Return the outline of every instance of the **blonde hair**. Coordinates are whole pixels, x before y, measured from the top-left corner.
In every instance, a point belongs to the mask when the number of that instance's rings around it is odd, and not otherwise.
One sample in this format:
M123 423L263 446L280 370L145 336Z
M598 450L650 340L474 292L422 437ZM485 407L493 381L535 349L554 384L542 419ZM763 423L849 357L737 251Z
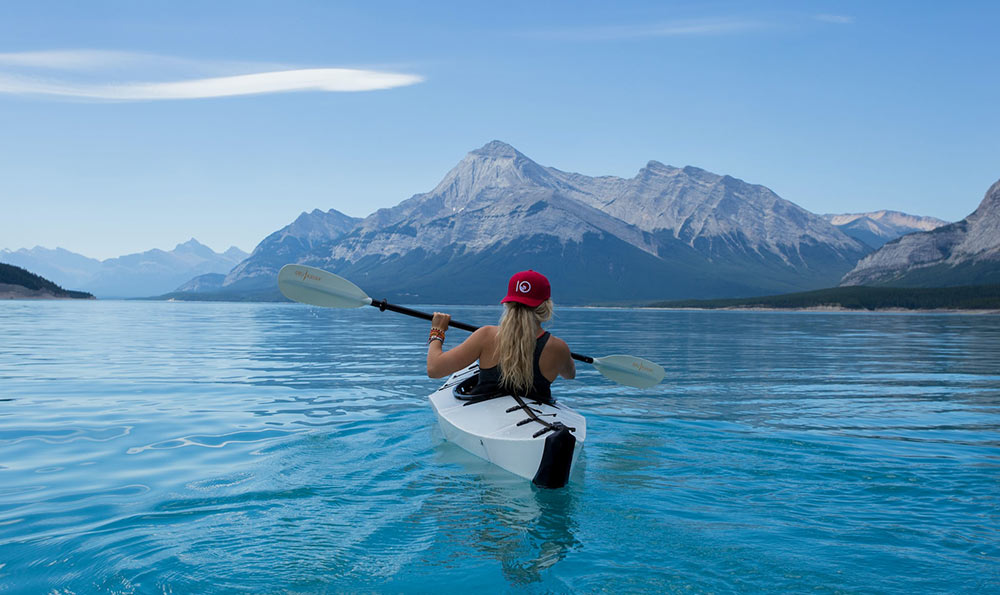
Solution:
M505 310L500 320L498 338L498 356L500 368L500 384L520 395L527 394L532 388L534 381L533 357L536 344L535 328L552 318L554 305L551 298L534 308L515 302L505 302Z

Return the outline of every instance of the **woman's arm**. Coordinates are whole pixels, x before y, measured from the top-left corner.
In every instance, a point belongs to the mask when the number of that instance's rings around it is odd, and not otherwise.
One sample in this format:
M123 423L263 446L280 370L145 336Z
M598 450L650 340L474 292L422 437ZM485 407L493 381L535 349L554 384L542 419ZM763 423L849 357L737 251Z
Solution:
M428 344L427 359L427 373L430 378L439 378L447 376L466 367L478 359L481 354L486 333L483 327L476 331L457 346L447 351L443 351L443 340L432 339L438 331L441 337L448 327L451 315L435 312L431 325L431 339Z
M571 379L575 378L576 371L574 362L572 358L570 349L564 341L555 336L551 336L542 353L540 365L544 375L554 381L559 375L567 379Z
M559 374L564 378L570 380L575 378L576 370L574 361L572 357L570 347L562 340L554 337L558 349L558 353L561 363Z

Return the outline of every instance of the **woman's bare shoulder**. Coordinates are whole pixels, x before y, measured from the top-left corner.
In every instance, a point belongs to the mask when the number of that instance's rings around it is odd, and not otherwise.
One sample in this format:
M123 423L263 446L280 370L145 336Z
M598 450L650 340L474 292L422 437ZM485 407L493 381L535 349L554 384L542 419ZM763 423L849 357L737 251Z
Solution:
M550 335L550 338L547 345L551 345L556 350L560 352L564 352L569 353L570 350L568 344L563 340L559 338L554 335Z

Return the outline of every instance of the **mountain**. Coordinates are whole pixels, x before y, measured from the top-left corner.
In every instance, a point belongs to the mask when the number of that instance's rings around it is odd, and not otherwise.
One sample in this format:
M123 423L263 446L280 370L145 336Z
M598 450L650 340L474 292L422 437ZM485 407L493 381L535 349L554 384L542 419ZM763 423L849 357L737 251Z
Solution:
M676 168L651 161L632 178L591 177L539 165L506 143L494 141L466 155L430 192L415 195L392 208L381 209L359 222L334 212L313 211L263 241L246 261L231 272L212 297L228 296L238 299L251 292L259 299L280 299L274 284L278 267L292 261L326 268L354 280L373 296L417 302L460 303L495 303L510 273L530 267L548 274L556 289L554 299L560 303L637 302L667 298L753 295L833 286L870 249L821 218L781 198L767 188L692 167ZM197 285L207 288L213 280L201 279Z
M93 295L85 292L65 290L54 283L42 277L17 266L0 263L0 299L53 299L62 298L85 299L94 299Z
M195 292L224 291L230 294L260 294L275 297L277 271L285 264L299 261L314 248L337 240L359 223L361 219L348 216L334 209L324 212L317 209L309 213L304 212L292 223L266 237L245 260L241 262L223 278L207 277L192 279L190 283L178 288L178 292Z
M221 290L226 277L225 273L208 273L195 277L174 290L174 292L187 293L196 293L213 292Z
M467 155L432 191L415 196L393 208L380 210L336 242L313 249L302 261L345 273L379 294L395 295L412 301L493 302L507 275L525 267L544 271L562 293L557 299L571 303L620 302L670 297L749 295L817 288L834 284L868 249L819 217L783 199L766 188L691 167L680 169L650 161L634 178L592 177L543 167L505 143L494 141ZM406 279L405 293L398 280Z
M863 259L842 280L842 285L888 285L904 287L940 287L996 283L1000 282L1000 181L993 184L976 210L962 221L942 226L931 231L909 234L888 243L876 252Z
M163 294L199 274L227 272L246 257L246 253L234 247L220 255L193 239L174 247L173 251L153 250L100 261L88 258L60 248L54 250L38 247L30 250L0 251L0 261L38 271L60 285L80 288L101 297L143 297Z
M878 249L887 242L907 234L920 231L930 231L947 224L948 222L931 217L916 216L896 211L886 210L875 211L877 212L849 214L828 214L822 216L848 235L860 241L874 249Z
M244 252L232 248L222 255L195 240L177 245L171 252L155 249L140 253L127 255L103 261L101 269L84 287L99 296L118 297L143 297L159 295L170 291L195 276L208 273L219 273L228 271L246 256Z
M0 250L0 262L11 264L35 272L45 278L53 280L61 286L82 288L99 270L102 262L61 248L51 249L38 246L31 249L21 249L16 251Z

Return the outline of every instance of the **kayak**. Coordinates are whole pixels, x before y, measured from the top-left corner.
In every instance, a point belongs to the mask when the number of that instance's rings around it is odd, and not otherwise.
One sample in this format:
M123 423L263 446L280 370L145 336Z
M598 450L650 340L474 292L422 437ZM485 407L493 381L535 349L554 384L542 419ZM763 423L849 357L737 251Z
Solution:
M445 439L482 458L541 487L560 488L566 484L586 437L586 419L561 403L546 404L531 399L505 395L477 395L471 392L478 380L478 364L474 364L453 374L430 398Z

